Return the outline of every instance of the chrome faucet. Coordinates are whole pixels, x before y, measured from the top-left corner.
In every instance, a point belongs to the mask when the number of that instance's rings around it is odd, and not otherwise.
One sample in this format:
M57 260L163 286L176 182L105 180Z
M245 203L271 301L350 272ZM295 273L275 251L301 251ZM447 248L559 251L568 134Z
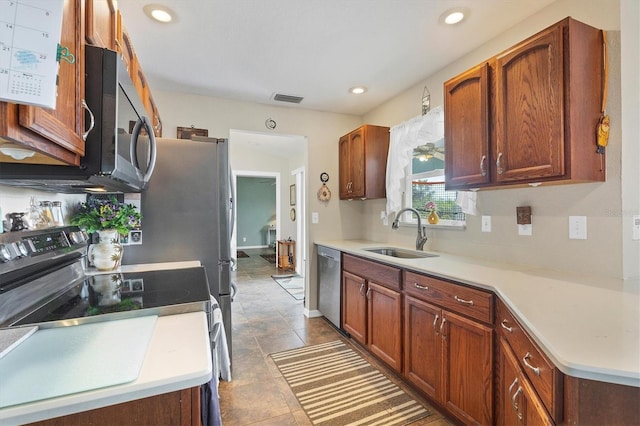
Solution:
M421 218L419 213L416 209L412 208L403 208L396 214L396 218L392 224L392 229L399 229L399 221L402 214L406 211L410 211L414 213L417 217L417 227L416 250L423 250L424 245L427 241L427 237L425 233L425 228L422 227Z

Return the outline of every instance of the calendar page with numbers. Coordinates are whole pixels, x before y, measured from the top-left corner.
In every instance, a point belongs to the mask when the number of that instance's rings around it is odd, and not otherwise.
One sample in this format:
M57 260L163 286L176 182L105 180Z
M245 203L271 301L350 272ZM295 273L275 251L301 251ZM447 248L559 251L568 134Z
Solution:
M58 62L57 58L58 46L61 34L64 0L0 0L0 100L23 104L42 106L48 108L56 108Z

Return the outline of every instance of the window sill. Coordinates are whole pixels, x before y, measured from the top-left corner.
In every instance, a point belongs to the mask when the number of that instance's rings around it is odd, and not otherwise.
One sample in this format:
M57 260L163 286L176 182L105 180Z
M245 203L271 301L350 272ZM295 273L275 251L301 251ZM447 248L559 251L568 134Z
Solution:
M423 220L422 225L429 229L439 229L462 230L466 230L466 223L449 220L441 220L436 224L430 224ZM411 227L415 228L417 226L417 222L416 221L412 222L400 222L399 225L403 227Z

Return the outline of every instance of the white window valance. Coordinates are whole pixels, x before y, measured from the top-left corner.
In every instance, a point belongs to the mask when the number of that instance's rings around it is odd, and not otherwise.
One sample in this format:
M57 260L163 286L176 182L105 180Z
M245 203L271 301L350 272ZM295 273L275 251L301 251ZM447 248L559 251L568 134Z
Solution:
M414 148L430 143L436 143L444 138L444 112L441 105L430 110L426 115L413 118L390 128L390 141L387 164L386 179L386 193L387 197L386 208L387 216L402 209L402 196L406 175L405 171L411 162Z

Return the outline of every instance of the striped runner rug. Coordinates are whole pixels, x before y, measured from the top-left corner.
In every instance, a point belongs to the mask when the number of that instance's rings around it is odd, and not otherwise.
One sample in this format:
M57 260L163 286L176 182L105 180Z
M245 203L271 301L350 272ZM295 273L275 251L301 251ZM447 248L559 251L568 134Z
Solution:
M431 414L419 403L393 383L367 361L339 340L327 343L271 354L271 356L311 421L315 425L407 425Z

